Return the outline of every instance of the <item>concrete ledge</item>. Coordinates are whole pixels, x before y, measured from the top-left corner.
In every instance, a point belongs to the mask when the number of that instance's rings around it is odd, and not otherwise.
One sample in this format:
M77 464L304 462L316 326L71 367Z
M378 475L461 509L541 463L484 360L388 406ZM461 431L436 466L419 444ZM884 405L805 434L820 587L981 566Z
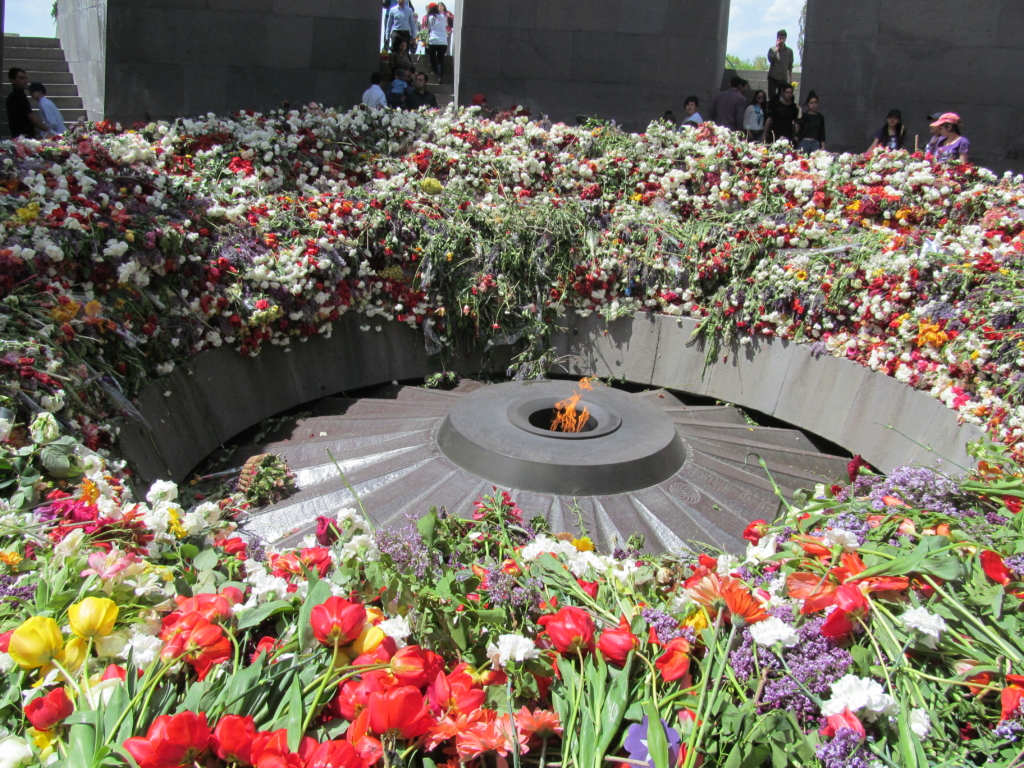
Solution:
M917 463L956 471L971 464L964 445L983 434L977 426L957 424L957 414L930 396L850 361L830 357L812 358L807 346L769 337L745 347L722 350L703 376L705 349L690 342L696 321L656 315L639 314L607 324L600 316L567 318L552 343L561 360L559 370L574 375L613 378L707 396L764 412L848 448L886 472L902 464ZM370 321L371 332L359 331L366 318L348 314L336 323L332 337L265 348L257 358L243 358L227 347L204 352L142 391L137 404L153 431L134 421L123 424L120 442L121 456L133 461L144 479L182 479L215 448L250 426L287 409L337 393L392 381L420 378L433 371L419 332L396 322ZM484 357L477 353L457 356L448 367L459 372L502 371L508 366L507 346Z

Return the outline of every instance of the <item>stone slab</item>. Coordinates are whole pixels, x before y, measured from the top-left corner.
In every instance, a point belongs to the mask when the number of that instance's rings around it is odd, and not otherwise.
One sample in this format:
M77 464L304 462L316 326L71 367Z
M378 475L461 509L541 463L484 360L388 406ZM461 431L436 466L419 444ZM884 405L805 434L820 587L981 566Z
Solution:
M568 318L563 327L553 340L552 345L559 359L554 369L576 376L596 376L649 384L652 380L659 340L659 326L656 318L641 314L607 323L600 315L591 315L585 319L575 316Z

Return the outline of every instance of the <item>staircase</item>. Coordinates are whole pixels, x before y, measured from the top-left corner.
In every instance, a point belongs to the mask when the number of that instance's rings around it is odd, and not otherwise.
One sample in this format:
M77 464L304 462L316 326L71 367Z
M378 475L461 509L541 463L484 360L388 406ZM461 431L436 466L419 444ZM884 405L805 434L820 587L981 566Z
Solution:
M255 512L241 530L250 537L296 547L315 528L317 515L331 515L339 506L357 506L357 497L377 526L405 525L407 513L418 517L433 505L445 507L450 514L469 517L480 494L492 493L491 483L456 466L439 450L434 433L458 399L486 385L464 380L451 392L391 385L359 398L329 397L312 406L312 415L287 420L258 444L243 447L230 456L234 464L261 453L279 454L296 474L297 494ZM796 491L845 476L847 459L821 453L807 436L794 429L764 427L748 423L736 407L690 405L664 389L633 395L661 408L687 446L687 460L676 474L655 486L628 493L569 497L518 490L511 491L527 518L542 513L554 531L575 531L580 517L596 542L608 551L636 531L645 535L649 552L712 546L736 553L744 552L743 528L753 519L772 519L780 506L771 481L790 499ZM766 462L767 473L752 454Z
M5 36L3 69L4 79L2 94L4 99L13 89L6 79L6 73L12 67L19 67L25 70L30 82L41 82L47 88L47 95L61 112L66 125L70 125L87 115L58 38ZM10 132L5 113L1 120L0 136L9 137Z
M428 76L427 90L435 95L439 109L454 102L454 88L455 66L454 57L445 55L444 62L445 82L439 86L436 82L438 76L431 70L428 56L423 53L412 56L416 72L425 72ZM380 64L380 71L384 81L381 86L386 92L392 79L392 75L386 57L382 57Z

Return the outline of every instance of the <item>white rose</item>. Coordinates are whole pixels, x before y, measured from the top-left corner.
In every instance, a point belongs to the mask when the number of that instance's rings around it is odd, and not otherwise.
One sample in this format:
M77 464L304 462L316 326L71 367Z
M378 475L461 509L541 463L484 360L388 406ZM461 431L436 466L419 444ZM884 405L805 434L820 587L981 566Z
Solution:
M60 435L60 431L58 423L52 413L46 412L37 415L30 427L30 432L32 440L37 444L44 445L57 439Z
M159 502L168 502L176 499L178 494L178 489L175 483L170 481L158 480L152 484L146 498L150 504L156 504Z
M15 768L32 759L33 755L32 751L28 744L23 740L13 735L0 739L0 768Z

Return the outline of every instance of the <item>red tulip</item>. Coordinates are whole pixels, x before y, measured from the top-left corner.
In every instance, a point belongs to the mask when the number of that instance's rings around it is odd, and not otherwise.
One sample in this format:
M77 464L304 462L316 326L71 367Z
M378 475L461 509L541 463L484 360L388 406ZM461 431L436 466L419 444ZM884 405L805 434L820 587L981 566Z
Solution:
M254 739L252 750L252 762L259 768L304 768L306 762L318 747L316 740L310 737L302 736L298 751L294 753L289 750L287 729L280 729L270 734L258 733Z
M827 724L820 731L821 735L829 737L834 737L839 730L845 728L855 731L859 736L861 740L866 739L866 732L863 725L857 716L849 708L845 708L840 714L827 716Z
M592 618L585 610L574 607L564 607L556 613L540 617L538 623L543 627L557 650L561 653L574 653L578 651L593 651L595 646L594 637L596 629Z
M123 667L113 664L109 664L105 669L101 677L101 681L105 681L113 679L117 679L123 681L127 680L127 672ZM140 674L143 670L139 670Z
M225 715L219 720L210 740L210 747L219 758L226 762L233 762L252 765L252 747L256 732L254 719L250 716Z
M219 625L213 624L198 613L188 613L174 627L173 634L167 639L167 643L161 653L163 659L172 659L183 657L194 668L200 681L205 679L213 665L226 661L231 657L232 645Z
M1002 690L1000 695L1001 701L1001 720L1006 720L1020 714L1020 708L1022 700L1024 700L1024 676L1012 675L1007 675L1006 678L1010 685Z
M50 730L74 712L74 707L66 692L65 687L55 689L45 696L36 698L26 704L24 708L26 717L35 729L41 731Z
M201 754L206 751L211 734L207 724L205 714L186 711L173 716L163 715L157 717L150 727L146 737L133 737L126 740L123 745L139 765L139 768L179 768L192 765Z
M366 621L366 611L364 606L332 595L323 604L313 607L310 620L315 638L321 643L328 646L343 645L349 644L358 638Z
M179 596L175 598L179 610L164 619L164 629L173 628L173 623L169 625L168 620L176 616L180 618L191 613L197 613L210 622L223 624L229 621L233 615L231 608L233 603L227 596L218 594L201 594L187 598Z
M346 733L346 738L363 758L364 766L373 766L383 757L383 748L379 740L367 734L369 726L369 710L365 709L352 723Z
M597 647L604 656L606 660L618 666L623 666L630 652L639 646L639 639L631 632L630 625L624 616L621 616L618 628L606 630L601 634Z
M363 756L346 740L336 740L322 743L310 756L306 761L304 768L364 768Z
M667 683L682 678L688 674L690 663L690 643L684 638L680 637L672 640L665 646L665 651L655 663L655 667L660 671L663 678Z
M594 582L588 582L581 579L577 579L577 583L588 596L592 598L596 598L599 591L600 583L596 581Z
M422 693L414 686L397 686L386 691L373 693L370 698L368 709L369 713L369 729L375 733L382 735L395 732L404 739L415 738L425 733L433 723Z
M244 560L246 555L247 547L245 540L239 537L234 537L223 541L220 545L226 554L238 556Z
M769 527L765 520L761 519L757 519L749 523L743 531L742 538L756 545L758 544L760 540L766 533Z
M432 651L416 646L407 646L397 650L390 661L392 674L399 685L422 688L434 679L439 671L443 669L444 665L443 659Z
M1012 573L1007 567L998 553L990 550L984 550L979 555L983 570L987 576L997 583L1004 585L1008 584L1012 579Z

